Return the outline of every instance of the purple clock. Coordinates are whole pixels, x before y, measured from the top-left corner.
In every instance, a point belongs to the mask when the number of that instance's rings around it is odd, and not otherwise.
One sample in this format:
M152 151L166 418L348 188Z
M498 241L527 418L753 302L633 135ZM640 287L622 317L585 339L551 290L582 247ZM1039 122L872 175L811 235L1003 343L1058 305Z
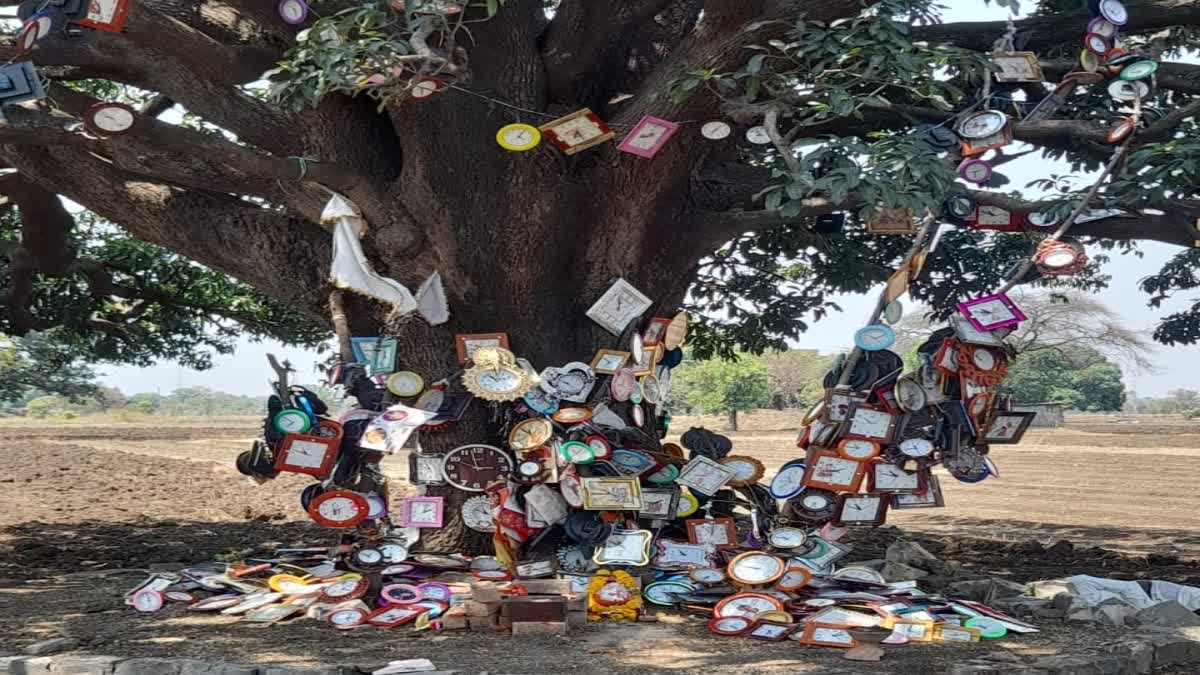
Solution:
M307 3L303 0L281 0L278 6L279 13L285 22L294 25L302 24L307 18L309 11Z
M975 329L984 332L993 331L1004 327L1016 325L1027 318L1015 303L1004 293L998 293L957 304L957 308L970 322Z
M965 180L978 185L982 185L988 182L992 175L992 168L988 163L982 160L973 158L963 161L959 166L957 172L959 176Z

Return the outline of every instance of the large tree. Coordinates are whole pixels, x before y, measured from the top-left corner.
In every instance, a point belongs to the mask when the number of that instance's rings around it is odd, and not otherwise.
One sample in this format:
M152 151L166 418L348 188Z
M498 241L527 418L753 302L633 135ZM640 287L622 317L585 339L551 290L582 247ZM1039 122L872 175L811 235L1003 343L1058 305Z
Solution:
M909 131L923 124L952 124L990 77L984 54L1006 30L1005 22L941 23L928 0L486 0L447 15L427 9L454 2L317 0L306 27L282 22L273 0L137 0L123 33L53 34L25 58L10 41L2 56L32 59L50 80L47 100L4 109L8 122L0 128L0 158L17 171L0 185L21 213L21 239L9 243L4 329L17 335L55 319L37 291L44 280L76 279L75 307L57 319L103 336L111 346L164 337L157 327L142 332L145 315L163 311L170 327L241 321L264 334L300 332L264 319L281 314L326 325L331 236L318 217L332 189L359 205L369 226L363 245L378 271L413 287L436 269L446 282L453 318L437 328L416 320L386 326L387 308L356 297L347 308L353 334L398 334L403 366L436 379L455 373L454 333L507 331L515 351L540 366L575 361L617 341L583 314L614 278L624 277L656 301L651 314L668 316L685 301L716 318L694 336L695 350L763 349L799 334L828 310L827 293L868 289L886 276L908 242L864 233L858 215L875 204L936 210L953 185L954 162ZM1074 232L1113 248L1143 239L1191 247L1200 210L1200 146L1194 114L1200 109L1200 66L1164 62L1150 101L1165 114L1139 133L1118 178L1100 198L1124 213L1079 225ZM70 198L135 237L226 274L265 295L227 304L80 250L72 220L54 195ZM587 106L624 133L646 113L685 124L652 161L619 152L610 143L567 158L545 143L532 153L510 153L495 144L496 129L514 121L537 123ZM1030 253L1032 238L956 230L947 235L914 294L940 308L995 285L1010 261ZM1014 124L1015 138L1034 150L1094 171L1110 157L1105 134L1113 113L1103 85L1071 97L1052 119ZM1077 0L1041 0L1032 16L1015 22L1017 42L1040 53L1051 81L1071 70L1089 15ZM1122 34L1129 45L1166 59L1194 39L1200 1L1136 0ZM77 124L87 107L117 91L145 101L135 132L104 140L81 132ZM1055 204L1031 203L1009 193L974 191L976 198L1022 211L1059 208L1078 197L1077 187L1057 180ZM1189 250L1149 283L1159 296L1200 285L1189 269L1198 255ZM484 412L425 445L444 448L486 436ZM1200 311L1164 323L1160 340L1192 340L1200 336ZM1013 108L1050 90L1034 84L1006 91L986 105ZM700 136L698 123L719 118L734 124L735 134L717 142ZM430 97L414 99L409 87L427 75L453 85ZM848 211L845 229L812 229L814 216ZM753 146L742 139L751 125L765 125L772 143ZM1074 282L1089 289L1104 283L1093 268ZM281 62L267 94L258 82Z

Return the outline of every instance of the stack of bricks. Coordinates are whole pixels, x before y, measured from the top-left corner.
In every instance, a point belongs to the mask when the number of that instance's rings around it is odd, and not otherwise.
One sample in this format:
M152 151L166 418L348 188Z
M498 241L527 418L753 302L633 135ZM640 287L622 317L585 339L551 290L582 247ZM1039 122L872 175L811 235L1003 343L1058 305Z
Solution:
M571 594L569 580L539 579L511 582L526 589L528 595L507 595L500 592L506 586L484 581L470 583L471 597L452 607L442 618L442 630L469 630L489 632L510 632L514 635L548 635L565 634L569 627L587 625L586 594Z

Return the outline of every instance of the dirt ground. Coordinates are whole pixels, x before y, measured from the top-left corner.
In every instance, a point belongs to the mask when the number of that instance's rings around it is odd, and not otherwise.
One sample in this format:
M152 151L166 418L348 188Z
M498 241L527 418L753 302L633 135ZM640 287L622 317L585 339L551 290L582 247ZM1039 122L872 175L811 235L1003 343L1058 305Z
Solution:
M0 425L11 449L0 458L0 655L40 639L62 635L78 638L89 652L123 656L178 656L298 666L334 662L380 663L392 659L426 657L441 668L475 672L660 672L887 673L942 672L949 663L1000 650L1031 657L1096 648L1120 632L1054 621L1045 621L1043 633L972 645L932 645L891 648L878 664L848 663L837 650L712 636L699 618L668 616L659 624L590 627L559 638L524 639L460 632L440 635L371 629L340 632L308 620L263 627L171 608L150 617L121 605L121 595L151 568L168 568L252 550L263 544L325 545L331 533L308 523L296 498L307 479L287 476L257 487L232 469L232 458L255 437L255 419L224 418L151 424L96 425L83 421L45 426L17 423ZM1003 477L968 486L944 477L947 510L896 514L891 527L859 535L853 559L877 558L898 535L917 539L960 570L1024 581L1080 573L1122 578L1162 578L1200 586L1200 526L1192 516L1200 496L1166 477L1187 475L1200 455L1200 428L1177 418L1074 418L1064 430L1033 430L1022 445L993 447ZM757 455L772 469L794 456L795 415L765 412L747 416L742 431L734 434L735 453ZM403 477L404 458L389 458L390 472ZM675 429L681 432L696 420L676 420Z

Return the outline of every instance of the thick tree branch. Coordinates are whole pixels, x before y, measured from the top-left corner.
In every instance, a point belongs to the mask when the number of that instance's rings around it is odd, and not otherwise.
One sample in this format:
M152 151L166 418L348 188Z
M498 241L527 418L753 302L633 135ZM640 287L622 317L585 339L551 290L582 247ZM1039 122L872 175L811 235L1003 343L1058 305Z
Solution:
M1161 88L1189 94L1200 94L1200 65L1187 63L1165 61L1160 63L1155 75L1156 85ZM1066 73L1078 70L1079 66L1078 60L1049 60L1041 62L1042 68L1047 77L1059 81Z
M1129 22L1121 28L1122 34L1129 35L1151 32L1167 27L1182 25L1200 25L1200 4L1194 0L1130 0L1125 3L1129 12ZM1015 21L1018 32L1027 36L1025 50L1040 51L1047 47L1070 43L1077 50L1081 31L1091 17L1086 8L1071 12L1056 12L1049 15L1037 16ZM1007 21L989 21L985 22L960 22L917 27L912 32L914 39L938 43L948 43L959 47L981 51L990 51L994 40L1005 33Z
M1118 240L1151 240L1191 248L1200 237L1200 233L1194 226L1195 220L1200 211L1200 202L1179 201L1170 203L1170 210L1162 209L1164 213L1140 212L1132 211L1126 214L1076 224L1070 229L1071 236L1086 236ZM1029 213L1044 209L1055 203L1029 201L994 192L972 190L968 193L977 203L993 205L1016 213Z

